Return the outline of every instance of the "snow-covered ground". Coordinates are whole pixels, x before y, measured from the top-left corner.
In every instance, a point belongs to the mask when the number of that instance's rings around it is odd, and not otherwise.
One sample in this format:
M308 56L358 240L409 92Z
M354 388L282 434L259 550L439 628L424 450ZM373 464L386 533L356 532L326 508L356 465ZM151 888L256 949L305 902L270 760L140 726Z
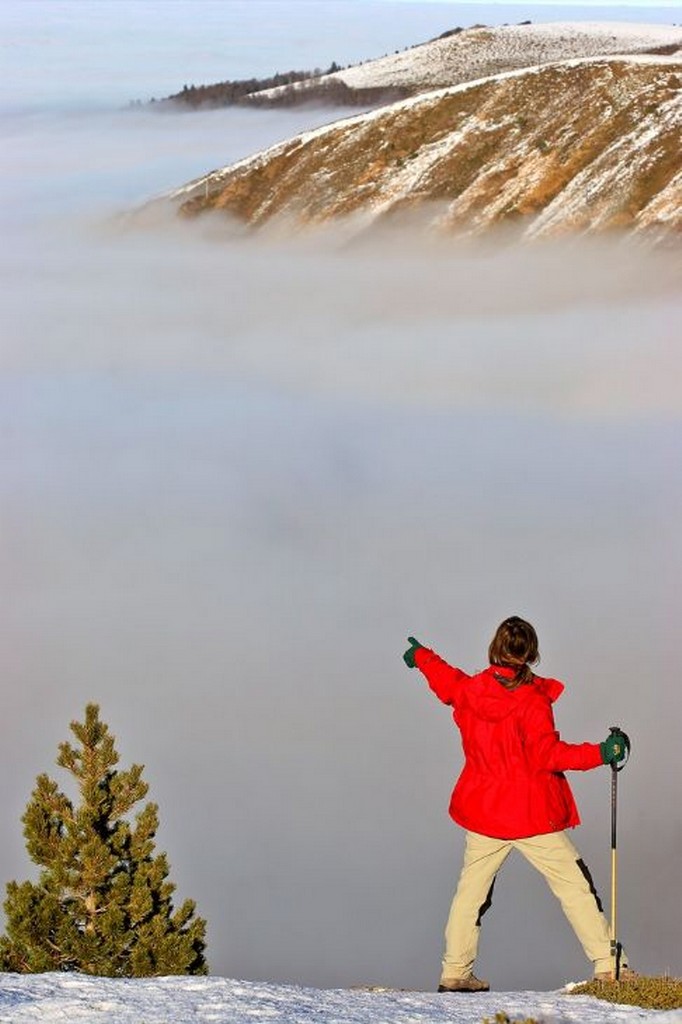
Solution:
M589 997L568 995L562 992L523 992L447 995L417 992L348 990L320 990L291 986L237 981L220 978L103 979L69 974L21 975L0 974L0 1024L17 1024L85 1021L92 1024L241 1024L262 1020L275 1024L449 1024L477 1024L503 1010L513 1019L531 1016L546 1024L587 1024L651 1022L657 1024L682 1024L682 1010L659 1012L608 1004Z
M660 46L682 45L682 29L671 26L598 22L568 23L557 22L537 25L513 25L469 30L339 72L337 76L352 88L421 84L437 86L493 73L497 68L526 67L565 59L638 52Z
M332 73L320 79L338 79L353 89L405 87L422 91L486 77L500 71L524 68L566 59L637 53L661 47L682 47L682 27L661 25L631 24L620 22L558 22L551 23L472 28ZM259 95L274 97L285 91L287 86L262 91ZM306 90L307 81L294 86L298 90Z

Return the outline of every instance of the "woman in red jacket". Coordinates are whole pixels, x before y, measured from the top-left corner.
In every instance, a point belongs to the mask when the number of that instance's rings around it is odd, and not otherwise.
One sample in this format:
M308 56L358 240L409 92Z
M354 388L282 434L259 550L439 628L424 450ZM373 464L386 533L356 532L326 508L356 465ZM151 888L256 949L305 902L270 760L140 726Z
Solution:
M564 830L581 822L564 770L587 770L624 759L626 736L614 733L602 744L561 742L554 724L552 704L565 688L559 681L535 676L530 666L539 660L538 640L533 626L515 615L500 624L489 648L489 668L472 677L451 666L413 638L404 658L409 667L418 667L439 699L453 708L453 716L461 734L465 763L450 801L450 816L467 831L464 863L446 927L446 944L439 992L486 991L490 986L473 975L482 915L490 906L496 875L512 849L518 849L544 876L559 901L588 958L593 961L595 977L611 978L613 966L608 925L588 869ZM628 969L622 957L621 978Z

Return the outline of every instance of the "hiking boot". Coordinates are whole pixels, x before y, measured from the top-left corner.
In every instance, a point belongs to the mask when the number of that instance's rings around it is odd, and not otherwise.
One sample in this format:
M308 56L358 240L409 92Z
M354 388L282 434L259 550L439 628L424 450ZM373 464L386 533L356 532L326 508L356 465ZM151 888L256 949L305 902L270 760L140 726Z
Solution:
M638 977L638 973L626 965L620 967L618 981L630 981ZM594 981L611 981L615 980L613 971L609 971L605 972L599 972L594 974Z
M460 978L443 978L438 987L438 992L482 992L489 991L490 986L488 982L477 978L472 974L468 976Z

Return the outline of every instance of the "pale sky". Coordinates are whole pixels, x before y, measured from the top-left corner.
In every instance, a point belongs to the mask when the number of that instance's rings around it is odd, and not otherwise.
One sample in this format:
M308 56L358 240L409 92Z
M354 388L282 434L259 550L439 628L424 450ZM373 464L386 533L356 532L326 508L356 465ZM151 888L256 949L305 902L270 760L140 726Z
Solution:
M605 7L661 8L668 8L674 12L678 12L682 17L682 3L660 3L655 0L569 0L532 0L532 6L565 7L569 6L574 7L579 6L600 8ZM466 4L462 5L458 0L428 0L428 2L454 6L486 5L490 7L490 0L466 0ZM520 0L494 0L495 4L519 6ZM414 3L416 0L394 0L394 2L405 3Z

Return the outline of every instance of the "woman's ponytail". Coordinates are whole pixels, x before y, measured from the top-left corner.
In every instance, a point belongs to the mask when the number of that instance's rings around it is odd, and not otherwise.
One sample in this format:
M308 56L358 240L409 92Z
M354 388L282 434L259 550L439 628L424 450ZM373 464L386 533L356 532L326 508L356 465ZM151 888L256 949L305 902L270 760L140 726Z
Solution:
M539 649L536 631L531 624L517 616L513 616L504 620L498 628L490 644L488 652L490 664L515 669L515 676L510 678L500 675L495 676L501 684L510 689L531 683L533 679L533 672L530 666L539 660Z

